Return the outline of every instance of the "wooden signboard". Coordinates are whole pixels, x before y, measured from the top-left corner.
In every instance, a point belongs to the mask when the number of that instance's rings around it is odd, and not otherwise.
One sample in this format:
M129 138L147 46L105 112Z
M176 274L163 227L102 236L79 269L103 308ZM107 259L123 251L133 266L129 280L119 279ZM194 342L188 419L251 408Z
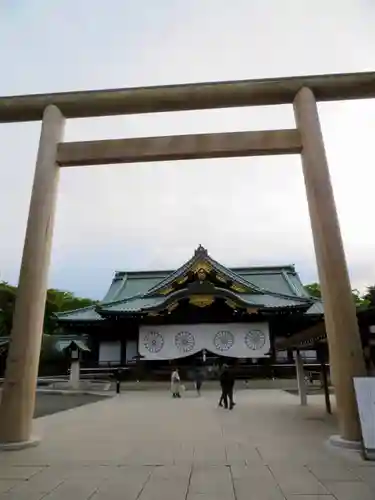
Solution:
M370 460L375 460L375 377L354 377L354 384L362 433L365 457Z

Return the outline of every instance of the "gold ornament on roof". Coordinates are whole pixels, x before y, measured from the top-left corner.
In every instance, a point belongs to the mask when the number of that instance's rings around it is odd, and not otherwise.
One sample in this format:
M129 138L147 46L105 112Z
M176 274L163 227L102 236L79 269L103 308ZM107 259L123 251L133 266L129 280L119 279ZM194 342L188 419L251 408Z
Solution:
M192 270L195 274L196 273L201 270L203 270L208 274L211 272L212 268L212 267L208 262L204 261L199 261L193 266Z
M199 280L199 281L203 281L207 278L207 274L205 270L202 268L197 271L197 276Z
M229 299L228 299L225 301L228 306L234 309L237 309L238 305L233 301Z
M224 283L228 282L227 281L227 279L223 276L221 274L217 274L216 277L218 280Z
M192 295L189 300L189 303L193 305L201 308L210 306L214 301L214 297L213 296L197 295Z
M178 285L179 284L182 284L187 281L188 277L189 276L185 276L177 280Z
M177 308L179 304L178 302L175 302L173 303L168 306L167 305L167 310L170 312Z

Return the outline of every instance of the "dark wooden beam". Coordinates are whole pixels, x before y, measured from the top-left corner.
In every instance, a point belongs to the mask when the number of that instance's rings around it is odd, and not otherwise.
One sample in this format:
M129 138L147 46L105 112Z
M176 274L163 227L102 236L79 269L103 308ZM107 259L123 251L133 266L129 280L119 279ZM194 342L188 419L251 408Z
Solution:
M326 337L325 324L323 318L315 324L287 338L282 339L277 342L275 346L276 350L281 350L298 348L303 349L314 349L314 343L321 339L323 339Z
M330 101L375 98L375 72L362 73L334 74L235 81L200 83L147 87L84 91L0 97L0 122L17 122L41 120L44 109L51 104L58 106L66 118L71 118L178 111L249 106L291 104L301 87L310 87L318 101Z
M137 138L81 142L62 143L58 146L57 163L61 166L74 166L161 161L179 160L188 159L217 158L290 154L297 154L301 152L301 146L299 134L296 129L284 130L223 133Z

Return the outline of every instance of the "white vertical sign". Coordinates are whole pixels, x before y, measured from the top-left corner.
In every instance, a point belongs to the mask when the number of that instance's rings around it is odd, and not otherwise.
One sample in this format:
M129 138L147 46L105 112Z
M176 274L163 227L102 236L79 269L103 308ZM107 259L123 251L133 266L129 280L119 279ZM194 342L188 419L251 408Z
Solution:
M354 377L354 384L358 409L365 451L366 455L368 459L375 460L375 377Z

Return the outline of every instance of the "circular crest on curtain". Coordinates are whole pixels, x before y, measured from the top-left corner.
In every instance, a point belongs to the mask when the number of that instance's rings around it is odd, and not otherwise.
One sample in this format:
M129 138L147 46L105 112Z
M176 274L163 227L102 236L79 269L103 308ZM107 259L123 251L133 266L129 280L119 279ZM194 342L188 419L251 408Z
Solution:
M260 330L251 330L246 333L245 338L245 343L248 348L252 350L256 350L260 349L264 346L266 341L266 337L264 333Z
M160 352L164 345L164 339L162 335L158 332L156 331L151 331L145 336L144 343L145 348L151 353L156 353Z
M189 352L193 350L195 346L195 339L193 335L193 334L188 331L181 331L175 335L175 344L177 348L181 351L185 353Z
M214 337L213 342L216 349L222 352L229 350L233 345L234 343L234 335L228 330L220 330L222 331L218 331Z

